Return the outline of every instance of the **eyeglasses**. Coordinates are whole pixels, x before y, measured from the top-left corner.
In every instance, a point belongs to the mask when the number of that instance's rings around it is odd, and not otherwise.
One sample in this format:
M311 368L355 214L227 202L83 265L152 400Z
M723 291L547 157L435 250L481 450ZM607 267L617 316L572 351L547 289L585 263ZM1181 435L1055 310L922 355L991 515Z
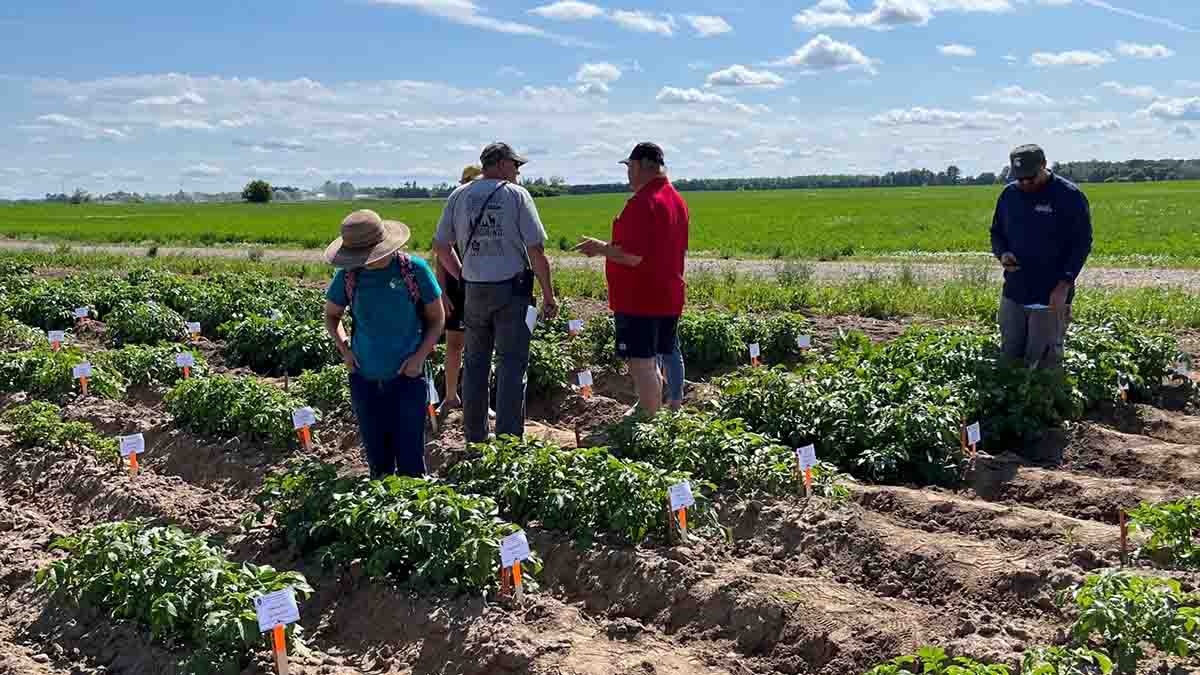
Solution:
M1028 177L1018 178L1017 181L1020 184L1030 184L1034 183L1038 180L1038 176Z

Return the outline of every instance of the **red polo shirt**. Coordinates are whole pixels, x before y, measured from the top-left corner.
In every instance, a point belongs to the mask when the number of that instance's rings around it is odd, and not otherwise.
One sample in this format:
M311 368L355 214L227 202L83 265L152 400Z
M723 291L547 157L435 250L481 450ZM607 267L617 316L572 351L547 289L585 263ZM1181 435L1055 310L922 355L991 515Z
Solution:
M610 309L615 312L639 316L679 316L682 312L685 298L684 261L688 245L689 215L687 205L666 177L654 179L631 197L620 215L613 223L612 244L620 247L624 252L642 257L639 266L629 267L609 260L606 264Z

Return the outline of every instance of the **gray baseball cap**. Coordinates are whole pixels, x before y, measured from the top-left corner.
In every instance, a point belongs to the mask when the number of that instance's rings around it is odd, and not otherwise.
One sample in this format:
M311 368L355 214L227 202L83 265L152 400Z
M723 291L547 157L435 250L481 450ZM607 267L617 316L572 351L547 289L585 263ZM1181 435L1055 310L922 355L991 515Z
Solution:
M1010 154L1010 176L1014 179L1031 178L1037 176L1046 160L1045 153L1040 146L1033 144L1018 146Z
M528 162L527 158L515 152L511 146L506 143L500 142L495 142L485 147L481 153L480 158L481 163L486 166L505 159L511 160L520 165Z

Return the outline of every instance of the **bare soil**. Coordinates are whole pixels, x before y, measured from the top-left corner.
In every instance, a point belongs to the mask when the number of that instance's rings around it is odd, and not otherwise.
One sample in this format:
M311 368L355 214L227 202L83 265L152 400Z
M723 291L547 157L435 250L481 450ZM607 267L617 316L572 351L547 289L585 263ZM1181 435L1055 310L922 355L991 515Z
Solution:
M113 622L98 611L67 607L35 591L33 575L52 558L51 539L97 523L129 517L174 524L226 546L236 559L301 570L317 591L301 608L305 642L293 655L293 672L308 674L393 673L479 675L854 674L892 656L936 643L957 654L1014 664L1027 646L1063 643L1070 620L1056 605L1054 595L1091 572L1120 564L1118 510L1140 502L1192 494L1200 487L1200 418L1151 407L1075 425L1034 448L984 448L973 476L960 490L854 484L848 503L838 506L819 499L747 499L721 494L719 513L730 538L693 539L692 545L627 547L600 540L583 546L558 532L528 527L531 544L545 561L540 590L518 609L477 598L421 595L362 575L356 568L323 569L258 529L243 529L241 517L256 510L252 498L264 478L291 458L239 440L220 442L195 437L177 427L153 392L123 403L81 397L65 405L67 417L88 421L107 434L145 433L147 445L142 474L132 480L122 468L80 451L14 450L9 430L0 426L0 444L9 460L0 466L0 674L176 673L186 653L153 642L145 629ZM623 414L630 401L627 385L611 374L588 401L573 393L533 404L528 433L572 447ZM365 471L353 419L344 413L323 419L312 453L352 471ZM460 413L452 413L429 443L430 469L440 472L463 455ZM841 317L818 323L818 332L854 325L883 340L902 331L903 324ZM246 673L272 673L266 643ZM1189 589L1200 581L1195 575L1177 575ZM22 401L19 394L0 400L0 409Z

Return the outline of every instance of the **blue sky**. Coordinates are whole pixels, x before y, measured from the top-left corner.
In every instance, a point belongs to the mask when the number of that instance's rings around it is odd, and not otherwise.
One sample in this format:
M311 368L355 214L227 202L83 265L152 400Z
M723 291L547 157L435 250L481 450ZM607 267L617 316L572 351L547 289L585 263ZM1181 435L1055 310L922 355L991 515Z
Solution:
M1000 169L1011 146L1028 141L1043 143L1052 159L1200 157L1200 3L1176 0L836 0L742 3L725 0L656 1L342 0L72 3L46 0L0 7L0 149L0 198L82 188L94 191L233 190L252 177L311 188L331 179L371 185L452 180L489 140L506 139L531 157L526 176L562 175L572 182L622 181L623 169L615 163L638 140L656 140L665 147L672 174L685 177L864 172L957 164L968 173Z

